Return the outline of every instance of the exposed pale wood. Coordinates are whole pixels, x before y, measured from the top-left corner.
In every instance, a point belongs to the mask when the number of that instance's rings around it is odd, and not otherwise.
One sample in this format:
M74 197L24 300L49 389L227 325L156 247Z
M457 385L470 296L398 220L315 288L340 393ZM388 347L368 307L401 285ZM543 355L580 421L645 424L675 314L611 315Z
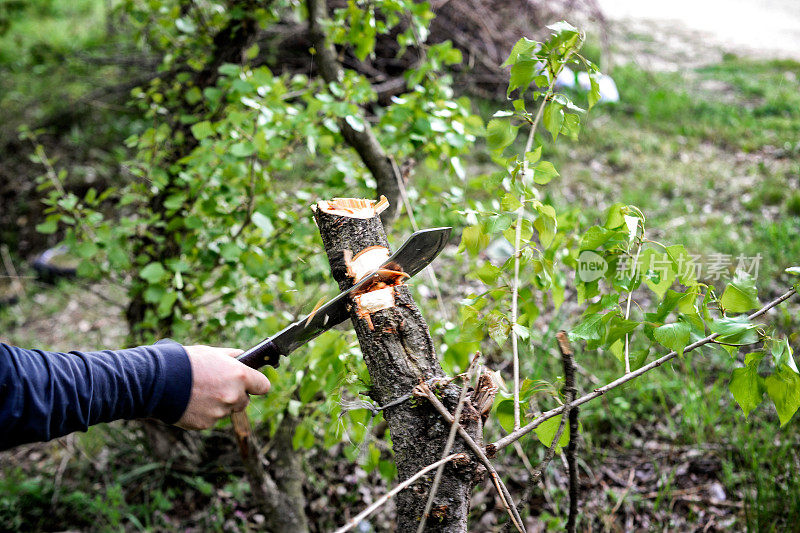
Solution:
M380 405L393 404L383 411L390 430L400 481L408 479L421 469L440 460L450 428L427 402L404 401L392 404L397 398L402 398L420 382L445 378L426 324L406 286L402 284L388 289L394 293L395 305L369 314L369 321L359 314L356 304L351 306L351 317L372 382L368 395ZM344 251L348 250L354 255L371 246L390 247L379 218L355 218L321 209L318 203L314 213L330 263L332 274L342 291L349 288L353 282L344 259ZM464 465L450 463L445 468L426 530L437 532L466 532L470 493L477 479L477 463L471 461ZM424 510L433 474L422 478L397 496L398 533L415 532ZM480 442L481 417L469 401L465 403L461 422L473 439ZM461 388L451 383L441 389L443 400L450 409L455 409ZM452 449L455 454L466 450L463 442L459 438Z

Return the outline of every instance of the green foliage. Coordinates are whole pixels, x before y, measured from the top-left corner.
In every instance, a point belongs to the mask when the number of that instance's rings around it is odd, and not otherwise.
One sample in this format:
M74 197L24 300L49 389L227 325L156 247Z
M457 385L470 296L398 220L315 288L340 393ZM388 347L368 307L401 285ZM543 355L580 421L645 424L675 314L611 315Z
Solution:
M214 34L266 28L293 14L291 2L260 4L214 2L186 5L174 0L126 1L119 6L151 53L161 57L160 76L131 91L131 102L146 125L124 142L129 151L126 168L133 178L120 186L78 195L63 192L66 172L48 172L40 186L49 191L47 217L38 229L49 234L59 229L72 253L80 259L79 276L122 283L130 303L128 316L134 341L147 342L169 335L245 347L282 328L296 316L309 311L321 293L336 293L308 206L315 200L339 196L375 197L375 181L341 135L338 124L342 119L358 131L367 121L361 106L374 103L377 96L365 77L349 69L337 83L276 72L257 64L258 47L246 49L242 64L219 62L224 53L213 40ZM424 58L405 74L410 90L380 110L372 128L381 143L398 161L413 158L443 173L464 177L460 159L483 130L483 120L472 114L468 98L455 98L444 67L462 60L449 42L422 46ZM305 419L293 438L296 447L309 448L320 440L339 442L346 431L355 445L367 437L362 421L346 415L343 425L328 422L337 417L339 393L359 394L368 381L358 348L333 331L298 351L291 364L267 372L274 385L268 401L257 401L260 420L273 426L285 410L297 415L302 406ZM428 4L404 0L360 6L353 3L337 11L329 29L331 40L363 58L374 50L375 35L390 33L402 22L404 30L396 37L403 46L417 45L415 35L425 35L433 14ZM35 156L47 169L57 163L39 145ZM368 465L391 475L386 458L378 460L371 454Z
M658 353L658 347L681 354L692 341L717 332L719 345L735 358L739 347L773 341L764 327L738 315L761 307L753 277L740 269L719 294L698 275L698 258L681 245L665 245L649 239L645 216L636 206L617 203L608 208L603 223L582 229L573 216L549 204L541 188L560 175L551 161L541 161L543 145L536 128L541 124L555 142L561 134L575 140L586 112L572 101L572 96L554 91L554 81L563 66L586 70L594 81L599 73L594 65L579 54L583 36L566 23L552 26L552 39L542 44L525 38L516 43L505 65L511 67L508 93L512 109L496 111L486 130L486 143L501 170L482 176L483 187L499 190L494 199L469 201L464 213L468 226L463 230L461 248L476 258L487 252L491 262L479 262L472 267L483 289L468 296L461 311L466 323L458 343L448 344L448 352L463 344L478 349L479 330L502 348L508 334L522 339L521 360L531 358L536 341L530 326L547 305L557 308L571 284L586 310L570 332L571 339L586 342L586 349L609 353L632 369L643 365L651 353ZM777 408L782 424L796 411L793 370L783 370L775 355L772 365L766 365L762 376L754 362L733 370L730 391L747 415L760 403L764 390ZM507 431L513 430L513 402L505 391L498 395L496 411L501 426ZM520 260L519 319L514 324L509 309L515 254ZM527 146L517 155L506 155L522 131L528 134ZM499 249L501 241L513 255L505 261L493 259L491 251ZM586 107L591 108L598 102L597 85L592 82ZM643 308L643 289L654 310ZM521 394L526 405L532 396Z

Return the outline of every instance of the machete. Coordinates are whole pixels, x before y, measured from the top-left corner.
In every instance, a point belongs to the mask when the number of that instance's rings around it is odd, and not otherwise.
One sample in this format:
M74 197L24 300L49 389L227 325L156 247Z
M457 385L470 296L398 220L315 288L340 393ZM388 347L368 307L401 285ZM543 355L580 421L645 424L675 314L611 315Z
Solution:
M310 314L303 317L240 355L237 359L248 366L257 369L267 365L278 367L280 355L288 355L293 351L324 332L349 318L348 307L351 295L356 294L380 277L380 270L389 267L393 270L399 270L411 277L425 268L445 247L452 228L442 227L417 231L409 237L407 241L377 269L364 277L352 287L342 292Z

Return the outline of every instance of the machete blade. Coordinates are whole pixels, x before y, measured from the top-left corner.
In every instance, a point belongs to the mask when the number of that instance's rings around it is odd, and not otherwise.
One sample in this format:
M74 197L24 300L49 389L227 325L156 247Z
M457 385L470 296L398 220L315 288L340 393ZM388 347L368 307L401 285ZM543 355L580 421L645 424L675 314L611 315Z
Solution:
M341 293L320 307L313 313L305 316L242 354L237 359L250 367L259 368L266 365L277 366L281 355L287 355L296 349L324 332L349 318L347 307L351 295L371 283L378 275L378 270L365 276L351 288ZM417 231L409 237L403 245L382 264L379 270L389 265L397 265L411 278L425 268L443 249L447 243L452 227L442 227Z

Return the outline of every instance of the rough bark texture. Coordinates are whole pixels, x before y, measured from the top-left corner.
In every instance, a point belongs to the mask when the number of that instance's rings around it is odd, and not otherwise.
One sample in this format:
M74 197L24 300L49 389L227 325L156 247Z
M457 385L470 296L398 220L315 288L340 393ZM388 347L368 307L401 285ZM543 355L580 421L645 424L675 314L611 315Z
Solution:
M396 306L371 314L372 330L366 320L356 315L355 304L351 309L351 317L373 384L368 394L380 405L384 405L408 393L421 381L444 377L426 324L406 287L395 287ZM390 431L400 480L406 479L425 466L440 459L450 427L427 402L410 400L384 410ZM348 249L355 254L369 246L389 246L379 218L359 219L327 213L317 209L315 216L330 263L333 276L342 290L352 286L352 280L348 278L343 252ZM470 494L476 480L477 467L474 462L466 466L447 465L425 530L440 532L466 532ZM415 531L422 515L433 477L432 473L397 496L398 533ZM480 443L481 416L468 401L464 406L461 422L474 439ZM459 386L452 384L440 389L443 401L452 412L458 399ZM468 451L462 440L458 438L452 452Z

